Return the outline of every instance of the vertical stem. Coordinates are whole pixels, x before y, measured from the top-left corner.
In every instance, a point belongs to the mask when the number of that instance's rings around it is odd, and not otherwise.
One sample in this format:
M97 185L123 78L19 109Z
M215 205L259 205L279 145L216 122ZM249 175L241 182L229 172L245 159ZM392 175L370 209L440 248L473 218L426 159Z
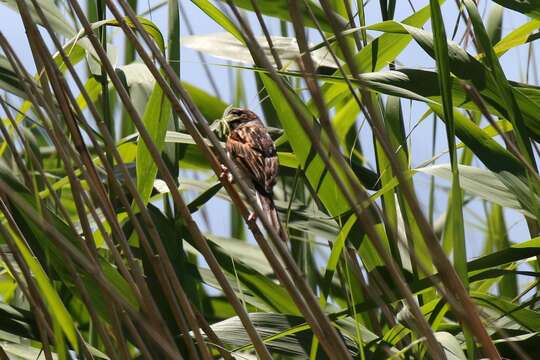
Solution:
M100 73L97 77L101 87L101 110L104 121L108 128L114 139L116 139L115 134L116 134L114 121L111 115L109 99L108 82L107 74L103 65L101 64ZM106 8L103 0L96 0L98 22L106 19ZM107 51L107 37L106 26L101 26L98 30L98 38L106 53ZM115 180L108 176L108 188L111 189L113 188L112 182ZM113 164L113 158L111 154L107 153L107 159L109 163ZM112 203L114 197L112 191L110 191L109 195Z
M177 76L180 78L180 16L178 0L169 0L168 5L168 62L171 67ZM174 176L174 180L178 185L179 163L182 151L180 144L166 144L164 150L165 157L169 170ZM177 116L173 112L167 129L178 132L180 129ZM166 195L165 198L165 210L172 219L176 213L170 200L170 196Z
M122 109L122 115L120 127L120 138L126 137L131 134L135 131L133 124L130 118L125 109ZM129 64L135 61L135 54L136 56L135 50L130 41L126 41L124 51L124 64ZM136 11L138 7L138 0L128 0L129 5Z

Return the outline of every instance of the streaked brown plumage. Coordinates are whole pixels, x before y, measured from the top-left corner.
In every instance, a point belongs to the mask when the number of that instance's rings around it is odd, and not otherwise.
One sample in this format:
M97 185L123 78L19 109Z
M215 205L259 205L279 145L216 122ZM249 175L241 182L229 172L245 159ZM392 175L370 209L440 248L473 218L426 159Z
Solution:
M275 147L273 142L265 126L255 113L247 109L231 108L225 116L229 128L229 132L226 142L226 148L230 157L235 163L245 174L249 176L256 193L259 204L267 215L269 220L284 241L288 238L286 234L281 226L273 200L273 188L276 183L279 169L279 164Z

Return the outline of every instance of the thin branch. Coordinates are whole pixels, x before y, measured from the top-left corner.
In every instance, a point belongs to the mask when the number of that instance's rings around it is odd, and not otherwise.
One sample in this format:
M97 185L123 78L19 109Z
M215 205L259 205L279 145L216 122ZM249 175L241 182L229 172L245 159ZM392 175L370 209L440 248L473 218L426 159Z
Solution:
M176 186L173 178L162 159L158 150L152 141L138 114L131 103L129 97L120 80L116 74L104 50L101 46L92 32L90 24L85 17L79 5L76 1L70 0L70 3L82 24L88 37L95 49L100 59L105 66L111 80L117 90L118 94L136 126L142 139L146 145L158 168L159 172L169 187L173 199L178 208L180 214L185 221L188 230L192 236L235 310L238 314L256 347L260 356L266 359L271 358L264 344L258 335L248 316L235 294L231 286L220 268L216 259L206 241L192 217ZM109 7L126 33L129 28L125 22L124 18L118 12L115 5L111 2L107 1ZM127 9L134 24L142 27L140 23L127 3L122 2ZM139 43L135 40L129 39L136 45ZM140 49L137 49L140 56L141 54ZM142 35L146 34L143 29Z

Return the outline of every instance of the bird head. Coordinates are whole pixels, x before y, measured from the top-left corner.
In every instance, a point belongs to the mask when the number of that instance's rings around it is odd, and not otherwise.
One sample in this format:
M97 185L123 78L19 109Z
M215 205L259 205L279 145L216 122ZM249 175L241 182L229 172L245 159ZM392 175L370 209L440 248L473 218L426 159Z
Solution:
M230 107L232 108L227 109L223 118L224 121L228 124L231 129L235 128L243 123L249 122L258 119L257 115L248 109L238 108Z
M236 108L231 106L226 109L222 118L220 121L220 130L222 134L229 135L230 131L235 129L242 124L258 119L256 114L249 110L241 108Z

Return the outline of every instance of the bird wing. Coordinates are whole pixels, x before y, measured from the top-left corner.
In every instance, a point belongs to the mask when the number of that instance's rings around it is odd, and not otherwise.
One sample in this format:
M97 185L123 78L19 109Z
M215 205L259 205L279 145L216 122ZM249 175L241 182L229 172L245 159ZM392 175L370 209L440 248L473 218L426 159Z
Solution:
M226 146L228 151L239 166L250 175L255 186L266 193L271 195L273 186L275 185L279 167L276 150L272 140L267 131L261 123L254 126L243 126L232 131L227 140Z

